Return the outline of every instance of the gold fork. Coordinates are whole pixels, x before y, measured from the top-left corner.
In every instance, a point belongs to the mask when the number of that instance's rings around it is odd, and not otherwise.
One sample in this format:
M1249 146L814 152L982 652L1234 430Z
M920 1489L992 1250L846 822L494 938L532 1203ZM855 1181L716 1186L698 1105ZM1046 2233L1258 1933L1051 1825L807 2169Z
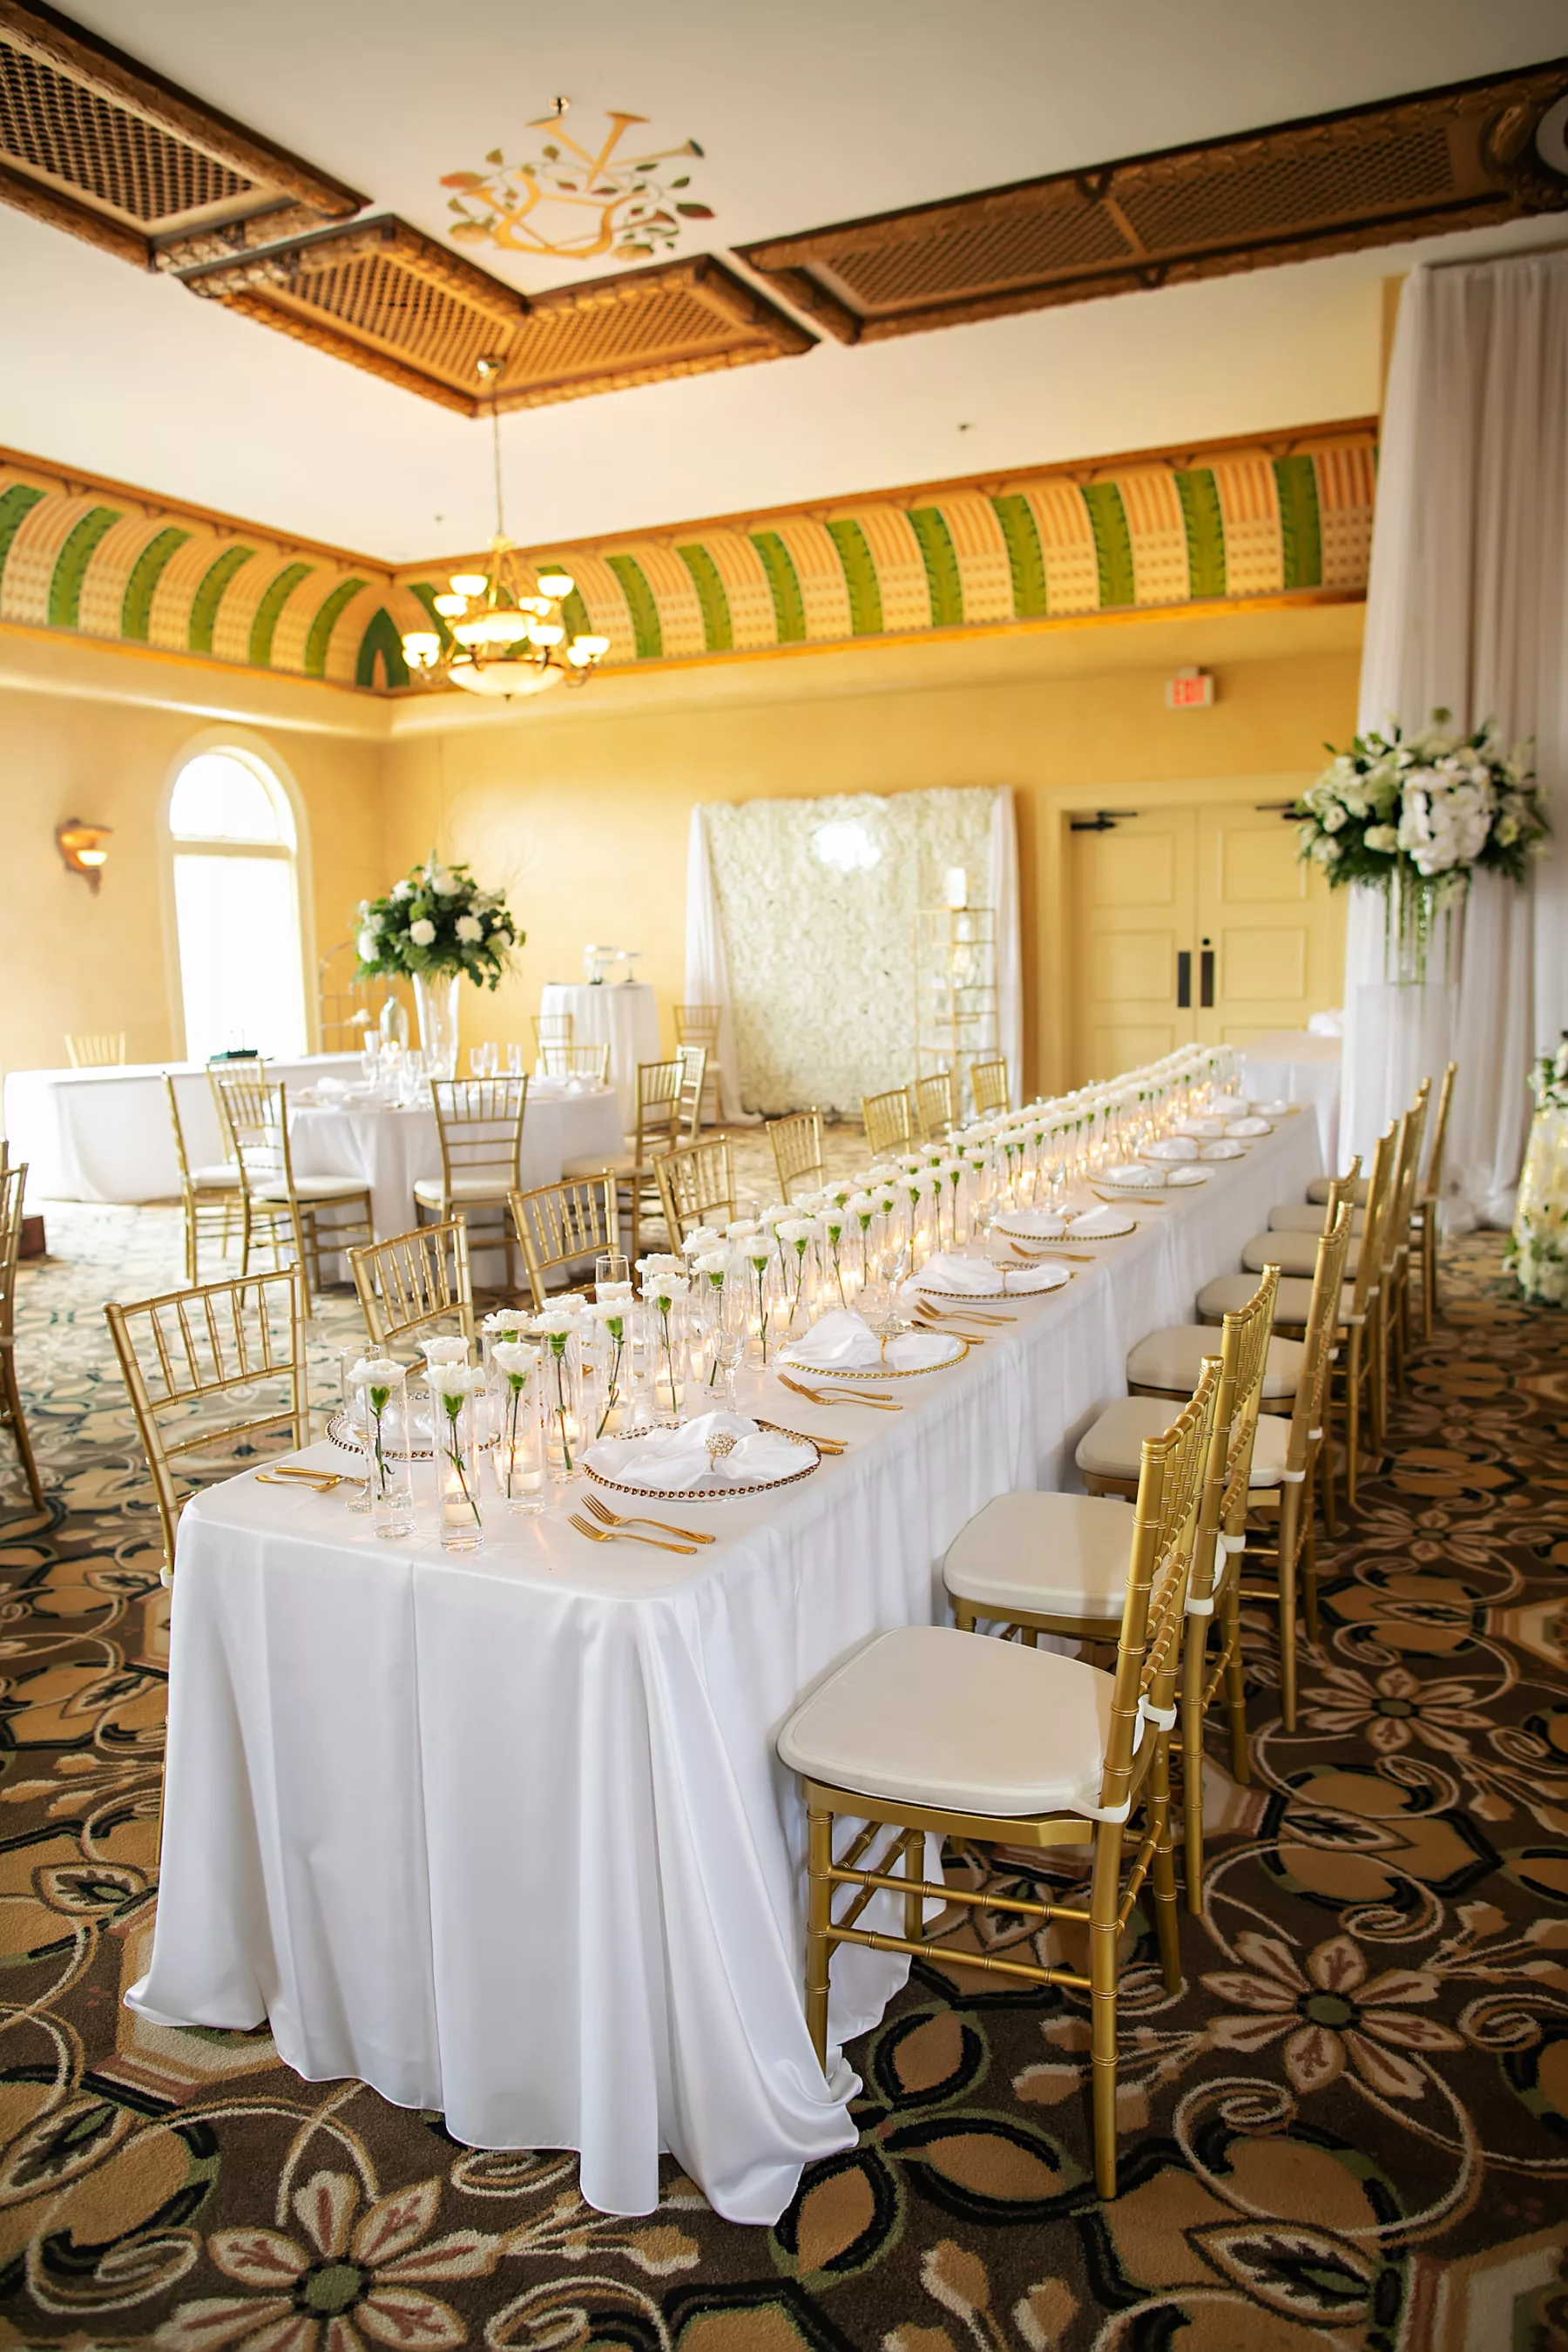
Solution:
M570 1515L568 1523L576 1530L595 1542L612 1543L621 1539L637 1541L654 1548L686 1556L695 1556L697 1548L694 1544L666 1542L650 1536L640 1535L628 1528L613 1530L607 1528L599 1527L574 1513Z
M783 1385L812 1403L821 1406L838 1404L865 1405L873 1409L895 1412L902 1409L896 1402L885 1397L868 1394L850 1394L840 1391L822 1392L805 1386L781 1372L778 1376Z
M1010 1314L996 1314L978 1309L967 1309L936 1304L928 1295L921 1293L921 1307L927 1315L938 1319L961 1320L995 1326L1005 1326L1017 1321L1016 1316Z
M256 1472L257 1483L275 1484L285 1486L305 1486L322 1494L332 1490L338 1484L348 1483L359 1485L363 1482L329 1472L317 1473L298 1468L275 1472Z
M816 1435L808 1437L806 1441L816 1448L819 1454L836 1456L841 1455L849 1450L847 1442ZM779 1424L768 1424L778 1430L780 1434L799 1438L805 1433L787 1430Z
M984 1338L977 1333L961 1330L946 1325L927 1321L917 1316L913 1320L913 1328L931 1334L956 1338L964 1347L984 1344Z
M584 1507L611 1527L636 1525L657 1528L662 1532L700 1545L708 1545L716 1540L712 1534L663 1522L646 1515L619 1515L609 1509L595 1493L589 1492L583 1496Z
M1084 1264L1093 1264L1097 1262L1090 1253L1063 1251L1049 1247L1037 1248L1026 1247L1010 1240L1008 1246L1015 1256L1029 1261L1047 1260Z

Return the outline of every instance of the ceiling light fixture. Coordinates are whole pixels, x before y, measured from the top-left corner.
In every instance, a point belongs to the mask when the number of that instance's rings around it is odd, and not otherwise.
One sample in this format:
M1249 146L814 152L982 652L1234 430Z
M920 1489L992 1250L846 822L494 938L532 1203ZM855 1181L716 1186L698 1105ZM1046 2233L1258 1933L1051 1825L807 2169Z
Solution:
M538 694L561 684L582 686L609 649L607 637L571 630L563 607L575 588L572 575L555 569L539 572L532 590L523 583L518 553L505 535L497 394L501 361L486 357L478 362L481 385L490 387L497 526L489 569L451 574L448 592L431 600L447 628L446 643L438 631L411 631L402 636L402 649L410 671L424 686L450 684L478 694L502 698Z

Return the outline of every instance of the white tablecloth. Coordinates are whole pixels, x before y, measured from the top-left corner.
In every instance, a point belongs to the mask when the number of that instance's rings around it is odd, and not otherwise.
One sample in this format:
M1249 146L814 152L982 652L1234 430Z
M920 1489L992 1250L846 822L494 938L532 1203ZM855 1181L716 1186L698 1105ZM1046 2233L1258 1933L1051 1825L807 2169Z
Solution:
M10 1073L5 1082L5 1116L12 1159L28 1161L28 1198L132 1203L179 1197L178 1167L162 1082L165 1069L174 1075L188 1159L193 1166L221 1162L226 1156L204 1063L174 1063L89 1069L24 1070ZM359 1068L359 1054L353 1052L267 1062L266 1075L292 1087ZM237 1063L237 1073L256 1066Z
M1243 1050L1242 1089L1258 1100L1285 1100L1311 1106L1318 1122L1327 1170L1338 1167L1338 1135L1341 1100L1342 1040L1302 1031L1268 1032L1251 1040Z
M1124 1349L1152 1326L1191 1313L1197 1284L1235 1265L1238 1245L1322 1166L1314 1121L1300 1114L1166 1209L1135 1204L1136 1236L1100 1245L1104 1263L1034 1304L955 1370L900 1385L901 1415L816 1408L757 1375L751 1402L786 1424L848 1439L851 1451L773 1499L685 1507L723 1539L694 1558L589 1544L564 1523L570 1498L532 1521L489 1511L481 1551L445 1557L430 1534L387 1545L332 1498L233 1480L195 1496L181 1520L174 1585L162 1880L153 1962L129 2000L152 2021L249 2030L268 2017L280 2054L309 2080L359 2076L396 2104L440 2110L456 2137L479 2146L580 2148L584 2195L607 2211L652 2210L659 2151L671 2150L725 2217L767 2223L788 2203L803 2164L854 2144L843 2061L825 2083L806 2034L802 1994L805 1822L796 1784L774 1757L776 1727L807 1684L875 1632L932 1616L940 1556L966 1518L999 1491L1062 1482L1078 1435L1124 1386ZM831 2033L836 2045L874 2021L906 1971L902 1958L843 1948L835 1955Z
M630 982L605 983L546 983L542 992L541 1015L570 1013L574 1021L574 1044L610 1045L609 1077L618 1093L625 1131L631 1132L636 1121L637 1066L661 1058L657 1000L650 983Z
M436 1119L431 1108L399 1109L366 1102L289 1106L290 1150L296 1176L353 1176L370 1184L375 1236L380 1240L408 1231L415 1223L414 1184L416 1179L440 1177L441 1159ZM531 1079L519 1161L523 1189L559 1181L564 1160L602 1151L612 1156L623 1150L619 1107L613 1088L574 1094L549 1092L549 1080Z

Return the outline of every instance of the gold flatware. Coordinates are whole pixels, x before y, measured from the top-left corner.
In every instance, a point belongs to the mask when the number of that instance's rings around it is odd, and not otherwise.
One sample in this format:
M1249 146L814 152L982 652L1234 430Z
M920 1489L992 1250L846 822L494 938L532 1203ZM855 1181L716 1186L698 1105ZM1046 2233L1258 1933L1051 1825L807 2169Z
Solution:
M327 1493L338 1485L347 1483L358 1485L363 1482L328 1472L314 1473L298 1468L273 1472L258 1472L254 1475L258 1482L283 1486L304 1486L319 1493Z
M695 1544L667 1542L652 1537L637 1533L630 1528L614 1529L597 1526L574 1513L569 1516L568 1525L595 1542L613 1543L618 1540L637 1541L653 1548L685 1556L695 1556L698 1548Z
M1118 1193L1102 1192L1091 1186L1100 1200L1106 1204L1124 1209L1131 1206L1134 1202L1141 1205L1166 1208L1171 1203L1152 1191L1129 1187Z
M994 1326L1005 1326L1017 1321L1016 1316L1010 1314L999 1315L977 1308L970 1309L937 1304L928 1295L921 1293L920 1303L925 1314L940 1319L958 1319Z
M700 1545L708 1545L717 1540L712 1534L660 1521L648 1515L626 1515L614 1512L594 1493L588 1492L582 1496L584 1507L596 1517L612 1527L637 1525L657 1528L662 1532Z
M893 1412L902 1410L897 1402L888 1398L860 1393L852 1394L840 1391L823 1392L805 1386L781 1372L778 1376L782 1384L796 1394L819 1406L840 1404L869 1407L873 1409Z
M821 1436L810 1436L805 1440L815 1446L819 1454L838 1456L850 1450L847 1442ZM805 1433L787 1429L779 1424L773 1424L782 1435L797 1439L804 1437Z
M952 1328L946 1325L924 1320L917 1316L913 1320L913 1328L937 1336L948 1336L958 1339L964 1348L985 1343L983 1335Z
M1027 1262L1064 1262L1075 1264L1092 1264L1096 1262L1091 1254L1068 1252L1047 1249L1029 1249L1014 1243L1008 1243L1014 1255Z

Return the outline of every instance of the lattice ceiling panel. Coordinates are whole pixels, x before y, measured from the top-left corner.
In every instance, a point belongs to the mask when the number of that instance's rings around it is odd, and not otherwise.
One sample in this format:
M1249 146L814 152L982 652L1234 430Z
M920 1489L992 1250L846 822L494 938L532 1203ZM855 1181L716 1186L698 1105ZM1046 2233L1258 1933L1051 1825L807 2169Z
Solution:
M1568 86L1568 58L1529 70L1253 134L1101 166L746 247L742 257L844 341L868 340L1465 227L1568 207L1568 180L1551 140L1535 134Z
M796 321L721 265L705 256L535 298L508 355L500 394L503 409L535 405L806 352L816 341Z

